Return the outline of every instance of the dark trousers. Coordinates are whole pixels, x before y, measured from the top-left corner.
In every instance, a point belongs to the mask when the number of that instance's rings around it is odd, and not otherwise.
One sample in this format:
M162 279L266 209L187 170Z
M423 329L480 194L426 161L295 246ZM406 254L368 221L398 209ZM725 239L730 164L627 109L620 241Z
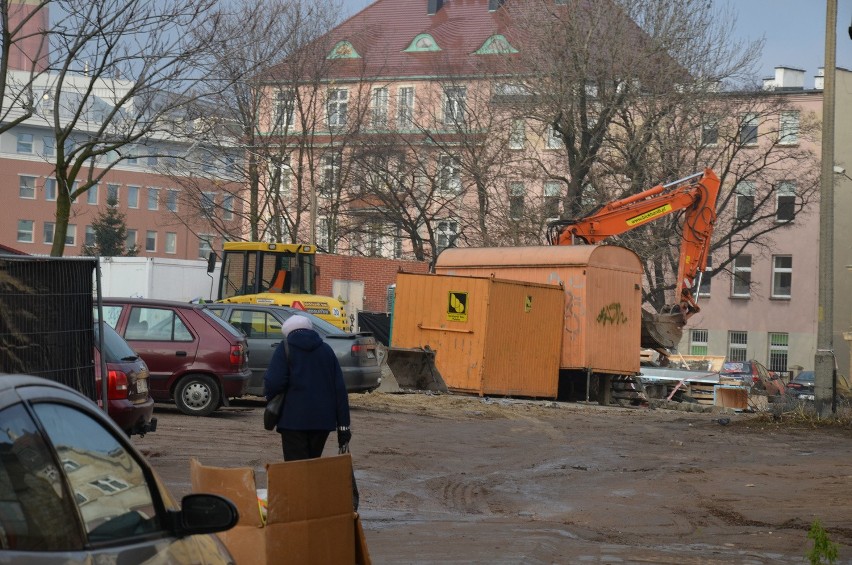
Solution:
M329 431L282 430L281 432L284 461L290 461L301 460L321 457L325 444L330 433Z

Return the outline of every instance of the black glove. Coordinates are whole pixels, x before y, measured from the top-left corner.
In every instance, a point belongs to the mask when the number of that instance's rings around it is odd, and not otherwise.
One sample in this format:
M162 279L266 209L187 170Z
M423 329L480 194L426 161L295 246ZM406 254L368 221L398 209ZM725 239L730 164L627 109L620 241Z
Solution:
M347 427L342 426L337 428L338 445L342 447L350 442L352 435L351 430Z

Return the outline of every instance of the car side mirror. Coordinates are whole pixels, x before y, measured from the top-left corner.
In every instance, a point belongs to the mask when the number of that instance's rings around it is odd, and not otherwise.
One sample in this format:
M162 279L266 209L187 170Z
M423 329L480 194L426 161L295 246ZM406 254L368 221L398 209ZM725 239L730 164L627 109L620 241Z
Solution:
M173 521L175 533L180 537L190 535L214 533L229 530L237 524L239 516L236 506L229 499L213 494L189 494L182 499L181 510L173 513Z

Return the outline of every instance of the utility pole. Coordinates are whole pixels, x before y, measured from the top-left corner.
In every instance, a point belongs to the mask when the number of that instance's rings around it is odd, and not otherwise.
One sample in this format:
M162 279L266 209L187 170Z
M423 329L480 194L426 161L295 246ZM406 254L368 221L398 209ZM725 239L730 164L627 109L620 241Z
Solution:
M819 416L826 416L832 411L836 379L836 367L833 348L833 290L834 186L834 139L836 54L837 0L827 0L826 12L824 81L823 102L823 127L822 131L819 256L817 348L814 361L815 381L815 408Z

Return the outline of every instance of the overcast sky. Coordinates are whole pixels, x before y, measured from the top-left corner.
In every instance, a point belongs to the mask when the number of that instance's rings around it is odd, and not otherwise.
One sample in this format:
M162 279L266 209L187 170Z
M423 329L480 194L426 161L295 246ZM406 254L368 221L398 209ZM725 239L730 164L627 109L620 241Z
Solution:
M824 56L826 0L712 0L718 5L731 5L737 14L737 34L744 39L755 40L764 37L766 41L762 58L758 67L761 78L774 76L774 67L787 66L806 70L805 87L812 87L817 68L824 65ZM848 30L852 16L852 0L838 0L838 24L836 57L837 65L852 70L852 42ZM343 0L345 9L350 15L370 4L371 0ZM423 0L424 7L428 0Z

